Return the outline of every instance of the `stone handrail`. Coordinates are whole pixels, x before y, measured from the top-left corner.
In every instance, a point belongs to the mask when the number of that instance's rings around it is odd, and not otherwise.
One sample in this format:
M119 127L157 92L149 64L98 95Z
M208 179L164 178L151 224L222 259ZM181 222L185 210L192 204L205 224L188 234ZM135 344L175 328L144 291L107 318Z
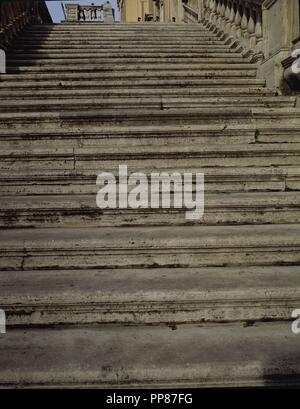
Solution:
M278 93L286 92L286 85L287 81L292 90L300 90L300 73L292 72L292 67L300 57L293 56L295 51L300 49L300 0L182 0L183 22L192 23L200 22L223 39L227 39L226 43L240 51L253 62L258 63L257 77L265 79L268 87L276 89Z
M0 1L0 47L5 49L13 39L16 36L28 25L36 23L40 24L45 23L53 23L47 7L45 1Z
M66 21L82 21L86 22L91 21L97 22L112 23L115 21L115 15L114 10L111 5L109 1L105 3L100 5L96 5L92 3L89 5L82 5L73 3L69 4L65 4L66 12Z
M184 22L189 23L197 23L199 20L199 12L190 6L186 3L181 4L183 5L184 15L183 13L184 18Z
M209 29L222 36L227 37L233 41L235 41L243 48L245 55L252 56L252 61L263 61L263 42L262 19L262 0L204 0L203 5L203 10L202 21Z

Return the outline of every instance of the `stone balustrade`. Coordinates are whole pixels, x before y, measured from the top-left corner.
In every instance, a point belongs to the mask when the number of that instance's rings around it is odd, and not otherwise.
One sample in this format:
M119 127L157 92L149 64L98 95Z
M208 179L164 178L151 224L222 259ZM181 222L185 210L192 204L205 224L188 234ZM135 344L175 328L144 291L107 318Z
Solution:
M0 1L0 47L5 49L6 47L11 41L16 36L28 25L36 23L42 24L43 23L52 23L52 20L45 2L35 0L37 1Z
M182 3L184 12L183 14L185 23L198 23L200 14L199 13L197 9L195 9L189 5L187 1L185 1Z
M276 89L278 93L286 92L286 82L292 90L300 90L300 74L293 72L291 67L295 62L294 51L300 48L300 0L182 0L183 6L183 21L187 23L195 23L200 22L221 38L228 39L227 43L240 50L254 62L258 63L258 77L265 79L268 87Z
M211 30L229 38L233 41L237 41L243 49L246 55L252 56L253 61L263 61L262 3L261 0L204 0L203 5L203 11L202 20L207 27Z
M89 5L82 5L73 3L69 4L65 4L66 10L66 21L71 21L97 22L110 23L114 23L115 19L115 15L114 10L110 2L108 0L106 3L99 5L95 5L93 2Z

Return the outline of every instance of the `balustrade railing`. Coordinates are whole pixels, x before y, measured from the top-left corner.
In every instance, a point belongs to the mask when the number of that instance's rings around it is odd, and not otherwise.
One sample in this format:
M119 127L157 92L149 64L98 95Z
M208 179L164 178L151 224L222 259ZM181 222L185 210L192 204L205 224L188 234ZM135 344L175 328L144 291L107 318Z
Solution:
M93 2L89 5L71 4L65 4L66 10L66 21L98 22L111 23L115 22L115 15L114 10L111 5L109 1L105 3L100 5L95 5Z
M52 23L52 20L45 2L36 0L34 1L0 1L0 47L5 48L11 41L15 37L28 25L36 23L40 24L45 23Z
M78 11L78 20L85 21L103 21L103 7L101 6L96 6L92 5L90 6L79 6Z
M197 9L196 11L193 7L189 6L187 1L186 1L182 3L184 12L184 22L189 23L197 23L199 20L199 13Z
M262 22L262 0L204 0L203 5L203 21L205 25L213 31L226 36L232 40L238 41L248 55L252 55L253 61L258 61L263 59L263 45Z

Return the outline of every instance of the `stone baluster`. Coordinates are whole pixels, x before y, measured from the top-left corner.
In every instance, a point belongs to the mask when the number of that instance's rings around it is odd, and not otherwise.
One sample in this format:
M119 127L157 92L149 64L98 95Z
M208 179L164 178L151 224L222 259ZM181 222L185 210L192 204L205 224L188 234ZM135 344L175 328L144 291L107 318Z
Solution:
M256 45L255 25L254 15L254 12L251 8L249 11L248 29L249 39L249 44L248 46L250 50L254 52Z
M231 9L232 3L229 1L227 1L227 5L225 11L225 22L224 33L229 35L231 27L230 17L231 13Z
M235 22L236 12L235 5L236 4L232 3L230 17L229 19L230 23L230 30L229 34L234 40L236 37L236 27Z
M213 2L213 0L210 0L208 5L209 11L209 23L212 23L213 7L214 7Z
M239 39L242 37L242 33L241 22L242 18L240 6L238 3L235 16L235 20L236 34L236 38Z
M216 25L217 15L217 2L216 0L212 0L212 6L211 10L212 12L211 17L212 15L211 20L211 21L214 26Z
M202 16L202 18L204 22L206 21L206 17L207 9L206 0L203 0ZM183 5L184 9L186 4L185 1L182 1Z
M256 54L260 56L260 60L263 56L262 55L263 41L262 26L262 22L261 11L259 10L257 10L257 15L255 28L256 42L255 54Z
M220 28L221 32L224 32L225 24L226 20L225 22L225 17L226 7L225 0L222 0L221 10L220 15L221 16L220 21Z
M204 9L203 10L203 16L204 24L212 31L223 37L224 36L228 38L232 41L232 46L240 44L244 50L244 55L252 55L253 61L256 57L257 61L263 57L262 48L263 44L262 23L262 11L260 6L250 0L203 0Z
M220 29L221 15L221 10L222 4L221 0L218 0L217 4L216 15L216 23L215 23L218 30Z
M211 10L210 9L210 0L203 0L206 1L205 10L205 20L207 24L209 23Z
M242 9L243 9L242 13L241 26L241 32L242 34L241 39L241 43L244 48L247 47L248 43L248 37L249 39L248 32L248 23L247 10L245 6L243 6Z

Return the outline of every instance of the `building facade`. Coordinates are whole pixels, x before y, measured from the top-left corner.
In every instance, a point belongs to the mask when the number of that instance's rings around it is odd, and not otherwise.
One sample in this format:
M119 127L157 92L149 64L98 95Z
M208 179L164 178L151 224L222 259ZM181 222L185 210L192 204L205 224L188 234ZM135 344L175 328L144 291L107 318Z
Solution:
M182 22L183 16L182 0L166 0L162 1L158 0L120 0L118 4L120 11L120 18L122 23L131 23L141 21L158 21L166 23L173 22Z

